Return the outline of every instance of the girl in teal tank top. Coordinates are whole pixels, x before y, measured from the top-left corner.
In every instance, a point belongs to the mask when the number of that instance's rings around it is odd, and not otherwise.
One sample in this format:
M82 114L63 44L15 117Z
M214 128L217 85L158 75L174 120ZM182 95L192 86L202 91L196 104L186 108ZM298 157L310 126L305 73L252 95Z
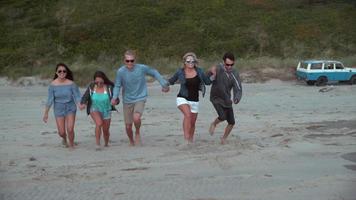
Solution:
M94 75L94 82L89 85L81 100L81 104L80 108L83 109L87 106L87 112L92 118L96 125L95 131L97 150L101 150L100 144L100 140L102 132L103 134L104 142L106 147L108 146L110 134L109 130L111 121L111 111L116 109L111 105L112 89L114 85L107 77L103 72L97 71Z

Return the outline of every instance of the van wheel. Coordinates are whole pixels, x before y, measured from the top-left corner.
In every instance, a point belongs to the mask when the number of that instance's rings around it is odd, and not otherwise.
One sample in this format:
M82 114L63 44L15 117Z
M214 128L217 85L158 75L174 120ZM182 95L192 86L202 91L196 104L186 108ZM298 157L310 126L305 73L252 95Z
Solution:
M328 80L325 76L322 76L318 78L315 84L318 86L322 86L326 85L326 84Z
M310 81L310 80L306 82L308 86L309 85L311 86L315 84L315 81Z
M350 84L356 84L356 75L353 75L350 79Z

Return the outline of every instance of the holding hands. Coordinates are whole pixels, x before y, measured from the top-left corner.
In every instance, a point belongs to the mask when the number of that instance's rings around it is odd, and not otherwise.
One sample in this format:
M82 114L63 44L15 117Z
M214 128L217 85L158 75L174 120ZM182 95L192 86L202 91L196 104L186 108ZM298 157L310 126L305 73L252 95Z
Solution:
M111 104L114 106L119 104L120 102L119 98L115 99L113 99L111 100Z
M81 104L78 106L80 110L81 110L85 109L86 105L85 104Z
M209 70L212 74L214 76L216 76L216 66L212 66Z
M162 92L166 93L169 92L169 88L170 90L169 86L165 87L162 87Z

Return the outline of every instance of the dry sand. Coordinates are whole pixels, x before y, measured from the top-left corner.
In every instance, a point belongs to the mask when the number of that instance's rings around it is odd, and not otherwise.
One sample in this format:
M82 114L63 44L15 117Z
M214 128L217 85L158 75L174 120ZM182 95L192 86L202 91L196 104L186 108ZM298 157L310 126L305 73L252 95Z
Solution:
M273 199L341 199L345 200L356 199L356 86L344 85L329 86L323 90L318 87L308 87L304 83L272 81L263 84L244 84L243 100L234 108L238 123L226 145L219 145L219 138L222 134L224 126L219 126L214 136L208 135L208 126L215 116L215 112L209 101L209 95L201 100L200 111L197 122L195 143L191 145L184 144L181 127L182 115L175 106L175 99L179 86L174 86L168 94L162 94L156 82L149 86L149 96L143 118L143 147L129 147L123 124L122 105L118 106L119 112L112 115L111 146L100 151L95 151L94 124L84 111L78 112L76 126L76 140L78 144L74 152L62 147L56 131L55 121L52 114L47 125L41 121L48 88L42 86L14 87L1 82L0 91L0 200L45 199L94 199L142 199L146 200L169 199L200 200Z

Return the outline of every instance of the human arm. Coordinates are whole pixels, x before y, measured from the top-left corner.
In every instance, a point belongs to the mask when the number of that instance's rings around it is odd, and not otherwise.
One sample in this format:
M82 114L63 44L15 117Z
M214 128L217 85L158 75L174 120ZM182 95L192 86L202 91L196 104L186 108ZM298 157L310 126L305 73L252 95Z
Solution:
M87 104L89 100L90 96L90 86L88 86L81 99L80 103L83 104Z
M173 76L168 79L168 83L171 85L174 85L175 83L178 79L179 71L182 69L178 69Z
M161 75L157 70L146 65L142 65L144 70L145 70L145 74L149 75L153 77L159 82L162 87L162 91L164 92L168 92L169 90L169 84Z
M50 85L48 88L48 98L46 103L43 117L43 120L46 124L48 120L48 113L52 104L53 104L54 100L54 93L53 86Z
M83 110L88 104L90 97L91 88L90 90L91 86L92 85L89 85L83 95L80 102L80 107L79 105L80 110Z
M238 104L240 101L242 97L242 89L241 80L239 75L236 70L232 73L233 79L234 77L233 92L233 102L236 104Z
M111 101L111 103L113 106L119 104L120 100L119 99L119 95L121 87L122 82L122 78L120 73L118 69L116 76L115 83L113 89L113 93Z
M81 99L81 95L79 89L79 87L74 83L73 83L71 88L74 99L78 107L80 108Z
M206 76L208 76L211 82L214 82L216 80L217 70L217 66L212 66L212 68L211 66L206 74Z
M212 78L211 80L212 75L209 75L209 72L205 73L201 68L198 68L200 76L205 85L210 85L212 82Z
M45 109L43 117L43 122L47 123L48 119L48 113L50 109L50 107L46 106L45 105Z

